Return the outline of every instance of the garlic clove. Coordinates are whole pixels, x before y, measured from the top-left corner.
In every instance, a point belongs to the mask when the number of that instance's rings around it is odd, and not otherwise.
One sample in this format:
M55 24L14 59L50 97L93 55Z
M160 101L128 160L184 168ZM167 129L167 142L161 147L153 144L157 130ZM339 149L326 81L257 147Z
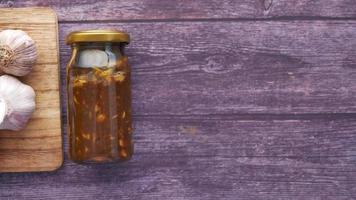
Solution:
M80 53L78 65L80 66L78 67L87 68L98 67L98 68L102 67L106 67L108 64L108 56L105 51L98 50L94 49L95 50L85 50Z
M0 33L0 72L10 74L17 76L22 76L26 75L32 71L32 66L36 63L37 57L37 51L35 43L27 33L21 30L5 30Z
M20 81L13 77L8 75L0 76L0 130L16 130L14 131L22 130L26 125L31 116L35 109L35 93L33 89L29 86L20 82ZM1 120L1 116L5 116L2 121Z
M108 62L107 67L114 67L116 65L116 61L117 59L115 53L113 53L112 48L112 46L110 45L106 45L105 48L105 53L106 53L108 58Z

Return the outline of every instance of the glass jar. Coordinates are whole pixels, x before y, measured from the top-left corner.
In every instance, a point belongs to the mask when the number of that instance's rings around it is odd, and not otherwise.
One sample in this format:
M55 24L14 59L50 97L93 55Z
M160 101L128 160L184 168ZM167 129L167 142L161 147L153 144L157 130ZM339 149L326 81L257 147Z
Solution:
M92 30L87 31L74 32L68 35L66 42L72 47L72 55L67 68L68 131L69 145L69 156L71 160L81 163L92 162L96 163L129 160L133 153L132 132L131 107L131 89L130 68L128 64L128 59L124 52L124 47L129 43L130 39L128 34L123 32L110 30Z

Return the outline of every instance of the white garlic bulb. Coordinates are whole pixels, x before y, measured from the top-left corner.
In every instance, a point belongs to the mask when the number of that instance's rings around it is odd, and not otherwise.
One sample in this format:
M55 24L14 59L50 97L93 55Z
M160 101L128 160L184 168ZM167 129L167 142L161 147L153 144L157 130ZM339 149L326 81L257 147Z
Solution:
M16 130L14 131L22 130L26 125L31 116L35 109L35 93L33 89L29 86L20 82L20 81L13 77L8 75L0 76L0 130Z
M26 75L31 72L33 66L36 62L37 58L37 52L36 48L35 43L27 33L21 30L5 30L0 33L0 72L10 74L17 76L22 76Z

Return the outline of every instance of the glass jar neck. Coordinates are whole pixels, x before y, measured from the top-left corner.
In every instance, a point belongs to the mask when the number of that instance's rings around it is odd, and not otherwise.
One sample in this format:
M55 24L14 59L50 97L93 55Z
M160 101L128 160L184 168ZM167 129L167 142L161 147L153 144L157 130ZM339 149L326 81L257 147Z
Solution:
M120 60L124 56L124 43L99 42L90 42L86 43L76 43L72 45L73 51L73 56L71 61L71 65L84 68L89 68L98 67L96 68L114 67L118 64L118 60Z
M103 42L82 42L80 43L73 43L72 45L72 49L75 49L79 51L93 49L101 50L106 51L111 51L114 49L118 51L123 55L126 44L125 43L121 43Z

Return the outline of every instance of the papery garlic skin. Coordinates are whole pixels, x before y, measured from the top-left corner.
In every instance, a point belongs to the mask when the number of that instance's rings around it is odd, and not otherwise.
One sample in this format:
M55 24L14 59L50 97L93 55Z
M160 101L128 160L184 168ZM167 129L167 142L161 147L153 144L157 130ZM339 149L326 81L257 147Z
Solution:
M0 98L0 123L1 125L4 120L7 114L8 108L7 109L7 104L5 100L5 99Z
M8 75L0 76L0 130L11 130L18 131L24 129L27 123L35 109L35 93L32 87L22 83L14 77Z
M36 62L37 58L37 51L35 43L29 35L25 32L21 30L5 30L0 33L0 73L4 73L13 75L18 76L22 76L26 75L31 72L33 67Z

